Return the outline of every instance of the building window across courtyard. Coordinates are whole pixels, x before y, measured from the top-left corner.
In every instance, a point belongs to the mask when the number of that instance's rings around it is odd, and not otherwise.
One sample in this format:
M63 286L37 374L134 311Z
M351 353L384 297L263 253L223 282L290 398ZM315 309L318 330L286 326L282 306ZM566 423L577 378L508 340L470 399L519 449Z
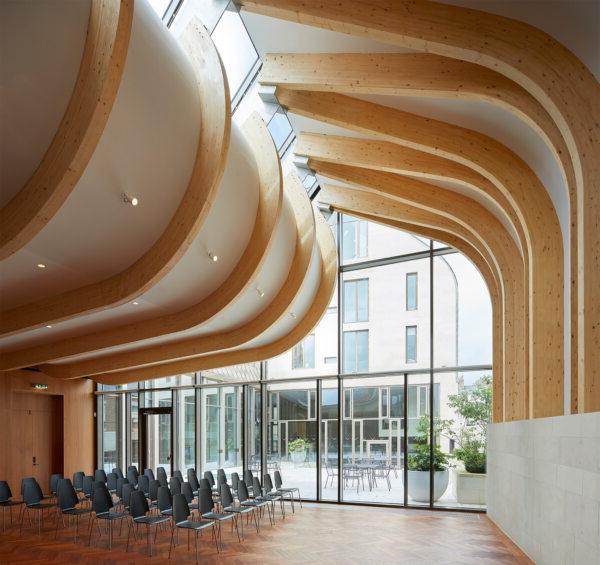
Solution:
M363 322L368 321L369 313L369 279L360 279L356 280L344 281L344 323Z
M417 360L417 326L406 326L406 363L415 363Z
M311 334L293 348L292 361L292 369L309 369L315 367L315 338L314 334Z
M406 273L406 311L417 310L417 306L418 302L417 298L418 280L418 273Z
M354 217L343 215L343 259L345 260L366 257L368 252L367 234L368 226L367 221L355 219Z
M360 331L344 331L343 348L344 353L343 362L343 372L347 373L368 372L369 358L368 352L369 348L369 334L368 330L362 330Z

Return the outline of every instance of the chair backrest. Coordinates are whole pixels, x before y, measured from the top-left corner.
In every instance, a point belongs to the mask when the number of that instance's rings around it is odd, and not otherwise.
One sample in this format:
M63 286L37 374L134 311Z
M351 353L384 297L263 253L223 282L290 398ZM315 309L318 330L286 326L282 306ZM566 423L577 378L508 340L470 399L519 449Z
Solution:
M253 481L253 474L251 470L247 469L244 472L244 480L246 484L247 485L251 485Z
M181 492L185 497L189 505L192 502L194 498L193 492L191 486L189 482L183 482L181 486L182 488Z
M128 482L127 482L123 484L122 493L121 499L124 506L127 508L130 506L130 500L132 492L134 492L134 486L132 485Z
M217 470L217 483L222 482L227 482L226 477L226 475L224 469L221 468Z
M138 476L139 474L139 472L137 466L133 465L129 466L128 466L127 470L130 471L130 470L134 471Z
M122 499L123 495L123 487L124 485L129 483L127 479L125 478L118 478L116 484L116 493L119 498Z
M182 483L177 476L172 476L170 482L170 489L171 493L174 497L175 494L181 494L181 485Z
M164 477L165 481L167 480L167 476L166 471L164 467L157 467L157 472L156 477L159 481L160 483L161 477Z
M272 480L270 474L269 475L268 473L264 475L264 484L265 492L268 493L274 490L274 488Z
M2 480L1 482L0 480L0 502L5 502L10 500L12 496L12 493L9 485L7 481Z
M166 475L161 475L157 477L157 481L159 482L160 486L168 487L168 483Z
M186 522L190 514L188 503L184 495L182 494L176 494L173 498L173 519L176 525L181 523Z
M23 498L24 497L25 487L28 482L35 482L35 478L31 477L26 477L21 480L21 498Z
M137 471L133 468L130 467L127 471L127 478L130 484L131 484L135 487L137 485L138 481L138 475Z
M150 485L149 479L147 475L140 475L138 478L138 489L142 491L144 494L148 495L149 493L149 483Z
M144 475L147 476L150 481L153 480L155 480L155 476L153 470L148 468L144 470Z
M83 479L85 475L86 474L82 471L78 471L73 474L73 481L72 483L74 488L78 489L82 489L83 487Z
M244 501L248 500L249 496L248 491L246 484L244 480L240 480L238 486L238 498L240 502L244 502ZM225 490L225 486L229 487L227 486L229 485L223 485L223 490Z
M252 485L253 489L253 493L254 497L256 497L261 496L263 492L262 489L260 481L258 478L259 477L255 477L254 476Z
M187 470L187 477L193 491L197 491L199 488L199 484L198 479L196 473L194 469L191 468Z
M107 487L109 490L116 491L118 478L117 474L113 472L112 472L107 475Z
M26 505L29 506L39 503L43 499L43 494L41 489L39 485L35 479L27 480L24 485L24 492L23 499Z
M52 474L50 478L50 491L52 494L56 494L57 490L58 482L64 478L64 474Z
M116 467L112 469L112 472L116 474L118 479L120 478L124 478L124 476L123 472L120 467Z
M200 513L205 514L213 511L214 507L214 503L210 489L202 488L198 491Z
M208 479L204 478L201 478L199 482L199 489L205 488L211 490L211 485Z
M233 472L231 476L232 486L233 490L236 491L237 491L239 480L239 475L237 472Z
M92 484L92 489L91 494L92 500L96 489L104 487L106 487L106 484L102 481L94 481Z
M149 499L153 502L157 501L158 491L160 484L158 481L154 479L155 480L150 480L149 489Z
M229 485L226 483L221 486L221 503L224 509L233 505L233 497ZM201 490L207 490L202 488L201 488ZM210 488L209 491L210 494Z
M79 502L79 500L75 490L70 480L68 479L60 479L57 485L57 493L58 505L61 510L65 510L75 508Z
M93 491L93 487L94 479L92 476L87 476L87 475L83 477L82 486L83 492L87 495L91 495Z
M97 481L94 487L94 491L92 501L92 507L94 511L97 515L102 514L109 512L113 505L112 498L105 484Z
M182 474L180 470L176 470L174 471L173 472L173 476L178 478L181 483L185 482Z
M95 472L94 476L94 480L96 481L100 481L106 483L107 479L107 477L105 471L101 469L97 469Z
M203 477L208 480L211 488L215 485L215 481L213 473L210 471L205 471Z
M139 490L131 492L130 503L130 513L133 518L137 518L145 515L149 510L148 504L145 496L143 492Z
M168 487L160 486L158 489L157 499L158 497L158 507L160 511L164 511L172 508L172 496L171 492Z
M274 475L275 487L278 489L283 485L280 471L276 470L274 473Z

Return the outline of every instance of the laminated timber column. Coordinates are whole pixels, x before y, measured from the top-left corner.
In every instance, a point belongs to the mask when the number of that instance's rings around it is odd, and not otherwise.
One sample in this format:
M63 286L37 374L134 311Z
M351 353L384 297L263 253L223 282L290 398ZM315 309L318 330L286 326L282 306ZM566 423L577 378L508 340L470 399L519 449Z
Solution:
M369 191L329 185L323 190L322 198L334 208L348 210L357 209L379 217L410 222L449 233L468 242L478 250L492 270L497 272L502 291L503 370L504 414L507 420L528 418L528 391L524 334L526 330L524 301L523 268L515 258L516 247L509 236L490 213L472 200L452 192L396 175L371 171L362 172L356 168L330 165L326 176L362 187L368 187ZM478 219L472 227L467 219L476 214Z
M326 311L335 290L337 274L337 252L335 242L329 226L319 212L315 209L316 234L319 250L321 268L318 286L306 312L292 329L281 337L264 345L248 346L242 349L217 353L166 363L130 370L99 374L92 377L96 382L106 384L121 384L135 381L139 379L151 379L183 372L205 370L272 358L287 351L309 334L318 323Z
M578 410L583 412L600 410L600 296L600 203L597 190L600 185L600 169L596 166L600 159L600 87L592 74L570 51L549 35L525 23L476 10L432 2L417 2L406 0L391 0L360 2L351 0L343 5L323 3L316 0L244 0L240 3L246 9L272 16L377 40L475 63L497 71L519 84L541 103L557 125L567 145L575 175L575 186L568 186L576 195L570 199L577 204L570 212L571 226L576 226L578 278Z

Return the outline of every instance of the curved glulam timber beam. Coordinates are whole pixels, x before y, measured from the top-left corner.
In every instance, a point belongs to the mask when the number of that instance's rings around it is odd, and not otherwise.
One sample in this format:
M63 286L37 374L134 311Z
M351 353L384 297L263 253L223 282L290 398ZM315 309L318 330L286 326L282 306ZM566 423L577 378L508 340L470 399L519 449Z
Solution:
M496 186L510 202L519 219L527 244L523 249L526 262L529 293L529 336L544 336L540 347L529 346L534 353L530 357L529 372L535 366L540 378L548 379L548 390L559 391L563 386L563 275L562 236L554 208L546 191L530 168L509 149L489 137L464 128L336 94L299 92L277 89L283 103L292 111L355 130L376 133L386 140L447 158L474 169ZM563 410L563 393L548 400L546 416L560 414ZM314 103L313 110L307 110L308 99Z
M408 232L438 241L450 246L464 254L474 265L484 280L490 296L492 310L493 332L492 336L493 348L493 368L494 376L493 380L492 415L494 423L504 421L504 397L503 332L501 283L497 280L496 275L476 248L465 240L440 230L404 221L396 220L374 216L359 210L339 210L339 211L353 216Z
M0 211L0 260L5 259L19 250L38 234L56 214L77 184L94 152L105 127L119 88L127 54L133 18L133 0L92 0L83 54L73 92L62 120L41 162L22 188Z
M373 209L377 215L394 219L408 218L414 222L451 233L472 243L486 259L491 268L498 272L503 294L504 376L507 401L505 408L506 420L528 418L529 406L527 363L527 318L523 264L513 239L493 215L475 201L451 191L393 174L328 164L328 176L361 187L356 190L350 188L328 185L322 189L322 199L337 209ZM533 399L535 409L539 399Z
M92 380L104 384L124 384L142 379L145 380L163 377L190 371L198 371L261 360L270 359L287 351L309 334L318 323L328 307L335 289L337 274L337 250L331 230L319 212L315 212L317 241L319 246L322 264L319 286L312 303L307 312L295 327L284 336L266 345L190 358L178 361L119 372L94 375Z
M516 232L521 249L526 249L526 240L523 229L512 207L501 191L492 183L476 171L462 164L440 156L387 141L349 137L334 135L302 132L294 149L295 154L309 157L309 167L311 158L322 162L337 163L383 171L409 175L431 180L447 180L455 182L468 190L479 193L503 212L506 219Z
M47 374L64 378L72 378L119 370L194 356L237 347L257 337L284 316L301 289L309 268L313 247L315 243L315 231L313 211L305 190L298 178L294 175L290 175L285 179L284 186L293 207L296 224L296 245L292 265L283 286L268 306L252 320L232 330L193 337L128 351L81 362L58 365L43 365L39 368Z
M596 79L577 57L551 36L526 23L472 9L431 2L417 2L406 0L350 0L342 5L312 0L241 0L244 9L298 22L475 63L497 71L519 84L541 103L557 125L566 143L574 172L575 188L570 183L571 203L576 203L571 212L570 222L577 235L577 347L578 363L577 410L583 412L600 411L600 292L600 199L597 194L600 180L600 89Z
M195 19L188 26L179 40L192 63L200 93L201 112L202 120L196 156L187 189L174 215L159 239L138 260L123 271L104 280L2 312L0 319L0 334L5 336L59 321L102 310L122 304L142 294L168 273L174 267L190 245L207 216L215 197L224 169L229 145L231 122L228 83L217 51L204 27Z
M257 113L252 113L242 127L242 132L254 154L259 180L259 198L256 220L248 243L239 261L224 283L208 296L197 303L180 311L79 336L21 350L0 354L0 366L31 366L57 359L100 350L190 329L208 321L239 297L252 281L265 261L272 243L274 231L282 212L283 200L283 182L279 157L267 127ZM86 375L91 365L82 373L79 367L83 361L66 365L59 371L48 367L48 371L65 378ZM107 356L96 361L108 363L113 356Z

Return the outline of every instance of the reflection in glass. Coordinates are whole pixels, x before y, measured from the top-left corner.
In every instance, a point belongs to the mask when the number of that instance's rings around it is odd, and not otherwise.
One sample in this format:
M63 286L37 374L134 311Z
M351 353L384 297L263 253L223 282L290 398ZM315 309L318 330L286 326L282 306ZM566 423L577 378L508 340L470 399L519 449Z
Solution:
M176 432L175 436L176 446L176 468L183 471L185 476L185 471L189 468L195 468L196 448L196 394L194 389L181 389L176 392Z
M343 372L346 373L367 372L369 368L369 330L361 330L359 331L345 331L343 342L343 357L344 361Z
M132 393L127 396L129 396L129 436L130 440L128 452L129 460L128 465L134 465L139 468L139 455L140 451L139 434L139 393Z
M122 406L124 399L123 395L112 394L106 394L101 397L103 418L102 427L102 467L106 473L112 472L113 467L121 467L121 454L123 443L122 422L123 408Z
M171 476L171 412L166 413L154 414L144 414L146 435L145 442L146 450L144 459L146 468L151 468L156 474L156 469L160 466L164 467L168 476Z

